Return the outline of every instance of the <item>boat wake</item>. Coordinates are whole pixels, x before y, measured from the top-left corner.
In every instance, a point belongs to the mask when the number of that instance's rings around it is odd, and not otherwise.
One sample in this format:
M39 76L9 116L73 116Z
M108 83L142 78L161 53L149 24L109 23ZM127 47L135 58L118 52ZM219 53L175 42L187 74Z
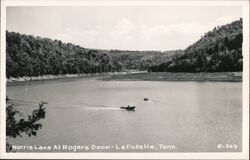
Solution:
M120 108L116 108L108 107L110 108L106 107L108 108L96 107L87 107L83 109L96 110L120 110Z
M168 103L160 100L155 99L151 99L143 102L150 103L151 103L155 106L157 106L159 104L170 105Z
M71 109L69 110L76 109L80 109L97 110L120 110L120 108L118 107L105 105L101 105L93 104L83 103L79 105L71 104L57 104L48 102L46 109L62 109L66 110ZM38 107L39 102L32 101L26 100L20 100L14 99L16 100L12 100L16 107L24 109L34 109Z
M152 100L152 102L165 104L169 104L165 102L160 100Z

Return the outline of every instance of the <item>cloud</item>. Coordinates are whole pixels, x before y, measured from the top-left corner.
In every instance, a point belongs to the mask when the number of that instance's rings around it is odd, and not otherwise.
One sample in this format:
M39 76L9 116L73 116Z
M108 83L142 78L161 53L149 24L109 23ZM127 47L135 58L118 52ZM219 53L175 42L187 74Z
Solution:
M201 36L205 31L205 29L203 25L197 22L192 22L190 23L185 23L173 24L165 25L145 26L141 26L140 33L141 31L141 35L140 40L144 43L148 45L146 45L149 49L156 48L162 50L183 49L200 38Z
M241 17L237 18L229 17L218 17L216 20L209 23L201 23L195 22L185 23L181 23L165 25L159 24L161 25L148 26L144 25L140 27L141 39L142 43L148 44L144 46L154 48L152 47L158 48L162 50L181 49L184 49L196 41L207 32L211 30L215 27L223 25L230 23L235 20L237 20Z
M112 28L110 32L109 32L107 37L111 38L111 42L112 41L114 40L118 42L119 41L126 39L129 35L129 34L133 33L134 25L131 21L125 18L123 19L115 25L113 29Z
M236 20L238 20L241 18L239 17L232 17L229 16L225 17L219 17L216 19L215 20L215 21L209 23L205 26L203 27L207 30L204 31L207 32L211 30L215 27L216 27L228 24Z
M233 17L220 17L218 18L217 18L213 24L219 26L230 23L236 19L233 19Z
M95 26L91 29L81 28L69 28L63 33L58 33L55 38L60 39L63 41L81 45L82 47L91 48L109 49L140 50L163 50L184 49L199 39L202 35L215 27L232 22L234 18L228 17L218 17L215 21L205 24L200 23L196 22L184 23L168 24L142 25L138 25L127 18L123 18L113 26L108 28L104 28L99 26Z
M128 19L127 18L123 18L115 27L116 30L119 30L128 31L134 28L134 24Z
M149 26L150 25L140 25L136 26L131 20L125 18L118 22L116 26L107 34L106 39L102 43L102 48L109 45L109 48L127 49L140 50L166 50L166 48L172 49L183 48L187 47L188 44L189 46L190 38L192 42L193 41L197 40L202 34L204 31L203 27L199 23L195 22L184 24L185 23L179 24L175 24L165 25L161 24Z
M125 18L124 18L111 28L108 30L103 28L99 26L94 26L94 27L90 29L84 28L67 28L63 33L59 33L55 36L52 38L57 39L59 39L65 42L69 42L80 45L83 47L89 48L112 49L119 48L128 49L127 43L128 45L129 41L131 41L136 40L130 36L134 34L133 28L134 30L134 25L129 19Z
M68 28L62 33L58 33L52 38L57 39L59 39L66 43L69 42L75 44L83 46L82 47L89 46L91 47L92 45L95 49L97 47L94 47L95 43L99 40L96 38L100 33L100 31L98 30L92 29L94 30L81 30L77 28Z
M115 27L111 29L110 32L107 33L107 37L106 35L108 41L105 41L107 46L110 46L110 48L121 48L125 49L129 47L128 44L131 42L129 41L133 41L137 38L134 37L135 31L135 26L132 22L132 21L126 18L124 18L114 26ZM106 45L103 42L102 45Z
M202 27L199 23L195 22L191 23L183 24L158 25L156 25L151 27L145 26L141 26L142 37L146 39L150 39L156 37L160 37L174 35L187 35L200 34L203 32L203 28Z

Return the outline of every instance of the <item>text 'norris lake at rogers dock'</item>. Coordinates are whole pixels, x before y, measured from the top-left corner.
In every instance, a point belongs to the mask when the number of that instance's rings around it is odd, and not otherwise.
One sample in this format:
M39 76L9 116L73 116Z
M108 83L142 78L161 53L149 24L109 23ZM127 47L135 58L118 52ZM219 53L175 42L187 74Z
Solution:
M12 145L12 150L15 151L21 150L24 151L67 151L71 152L84 151L92 151L97 150L95 151L108 150L118 150L122 151L127 150L174 150L178 148L174 145L158 144L159 145L143 144L132 144L120 145L116 144L114 145L31 145L27 146L17 145Z

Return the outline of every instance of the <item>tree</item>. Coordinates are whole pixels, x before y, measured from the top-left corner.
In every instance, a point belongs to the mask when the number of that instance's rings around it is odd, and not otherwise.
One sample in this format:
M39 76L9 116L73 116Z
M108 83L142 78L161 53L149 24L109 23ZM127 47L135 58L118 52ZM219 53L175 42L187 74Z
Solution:
M27 116L27 118L23 118L25 117L18 111L16 107L11 100L7 97L6 100L6 137L13 138L15 138L19 136L22 137L22 133L24 133L28 135L29 136L35 136L37 135L37 131L42 128L42 124L38 122L40 121L40 120L45 118L45 114L46 112L44 106L48 102L42 101L39 104L39 108L34 110L33 110L32 114ZM7 147L7 151L11 151L11 147L8 142L8 140L6 145Z

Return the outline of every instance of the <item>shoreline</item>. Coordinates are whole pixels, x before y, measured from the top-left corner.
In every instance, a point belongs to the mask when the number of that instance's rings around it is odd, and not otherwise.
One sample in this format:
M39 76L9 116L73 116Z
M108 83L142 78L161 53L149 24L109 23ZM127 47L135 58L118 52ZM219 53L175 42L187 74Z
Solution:
M216 72L212 73L204 72L196 73L192 73L176 72L178 73L170 72L156 72L136 71L130 71L126 72L109 72L105 73L85 74L76 74L54 75L33 76L29 77L20 77L16 78L12 77L5 80L7 84L36 81L51 80L64 79L83 78L98 78L99 80L110 81L198 81L202 82L203 81L224 82L242 82L242 72Z
M131 70L127 70L129 71L115 72L111 72L95 73L91 73L85 74L87 73L74 74L70 74L52 75L48 75L36 76L32 76L14 77L6 78L6 83L15 83L24 82L37 81L48 80L65 79L80 78L84 77L86 78L97 77L112 76L124 75L129 74L141 73L145 73L148 71Z
M14 77L6 78L6 83L15 83L24 82L35 81L48 80L65 79L77 78L86 77L94 77L107 76L120 75L129 74L126 72L108 72L106 73L99 73L83 74L72 74L56 75L48 75L36 76L32 76L16 77L18 78Z
M131 77L131 74L121 75L115 75L110 77L106 77L102 79L104 80L109 81L195 81L202 82L206 81L217 82L242 82L242 72L218 72L210 73L206 72L194 73L175 72L149 72L145 73L134 73Z

